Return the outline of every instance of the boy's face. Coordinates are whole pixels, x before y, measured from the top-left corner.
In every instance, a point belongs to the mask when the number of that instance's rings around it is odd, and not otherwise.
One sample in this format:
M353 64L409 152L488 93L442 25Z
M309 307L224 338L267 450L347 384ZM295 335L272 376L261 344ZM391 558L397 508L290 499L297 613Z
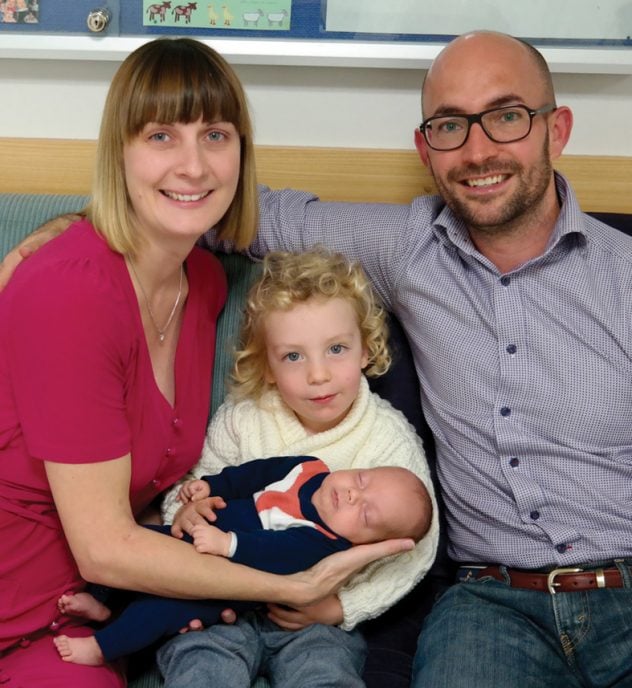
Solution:
M420 510L428 508L429 502L420 494L416 477L407 470L393 467L380 468L339 470L329 474L312 497L312 502L322 519L334 532L355 544L363 544L398 537L410 537L411 525L419 519Z
M294 412L309 433L319 433L335 427L347 414L358 394L363 368L367 365L368 357L364 348L356 316L350 303L342 298L314 299L296 305L287 311L274 311L266 316L264 328L267 358L266 382L275 385L284 401Z

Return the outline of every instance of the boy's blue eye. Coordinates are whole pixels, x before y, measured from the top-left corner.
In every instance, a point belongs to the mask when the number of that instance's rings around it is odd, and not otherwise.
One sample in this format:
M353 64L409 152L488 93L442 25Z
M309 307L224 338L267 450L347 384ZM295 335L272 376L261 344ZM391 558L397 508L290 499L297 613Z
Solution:
M343 345L339 344L335 344L330 347L330 351L335 354L343 353L342 352L344 348Z
M299 360L300 356L297 352L291 352L287 354L286 355L286 359L293 362Z

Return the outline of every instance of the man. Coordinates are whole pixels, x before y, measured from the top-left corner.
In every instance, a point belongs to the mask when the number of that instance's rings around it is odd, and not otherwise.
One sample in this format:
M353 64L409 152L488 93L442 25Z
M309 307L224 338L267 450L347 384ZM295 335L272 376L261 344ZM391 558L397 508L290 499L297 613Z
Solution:
M632 503L632 384L632 241L623 234L582 214L566 181L553 173L551 162L561 154L572 130L571 111L556 104L549 70L538 52L515 38L482 31L457 38L442 51L429 71L423 87L423 123L416 133L416 148L435 178L441 197L416 199L409 208L318 203L294 191L263 195L261 228L253 253L279 248L299 249L319 241L361 260L388 308L396 313L408 333L421 385L424 410L436 440L438 473L446 505L450 554L460 565L461 584L452 586L435 605L421 633L412 682L415 688L589 686L632 685L631 509Z
M388 308L401 319L410 341L421 386L424 410L436 440L439 478L446 507L450 555L460 564L459 579L436 603L422 630L413 675L414 688L593 686L632 685L632 543L629 536L632 499L632 428L627 411L632 407L632 239L582 214L565 179L553 173L551 162L561 154L572 130L571 111L556 105L549 70L537 51L516 39L501 34L478 32L458 37L443 50L429 70L423 89L423 122L415 138L420 157L432 172L442 197L417 198L409 207L321 203L308 194L289 191L263 193L260 234L251 252L258 255L274 248L298 250L320 242L361 260Z

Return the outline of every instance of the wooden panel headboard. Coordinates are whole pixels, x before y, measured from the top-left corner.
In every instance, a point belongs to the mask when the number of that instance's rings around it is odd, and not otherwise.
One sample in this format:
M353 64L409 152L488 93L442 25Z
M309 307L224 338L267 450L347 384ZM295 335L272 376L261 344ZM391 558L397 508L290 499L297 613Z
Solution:
M415 196L435 192L434 183L414 151L258 146L257 151L257 168L260 181L274 188L290 187L315 192L324 200L407 203ZM0 138L0 192L89 194L95 142L82 140ZM632 157L563 156L555 166L570 178L584 211L632 213Z

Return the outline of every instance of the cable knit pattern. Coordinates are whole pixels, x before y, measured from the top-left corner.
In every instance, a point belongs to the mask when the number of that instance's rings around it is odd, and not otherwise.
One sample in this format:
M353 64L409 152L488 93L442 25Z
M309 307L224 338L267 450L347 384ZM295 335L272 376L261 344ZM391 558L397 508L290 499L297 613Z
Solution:
M218 473L225 467L268 456L313 455L322 459L331 470L383 466L400 466L410 469L422 479L433 500L433 517L430 531L414 550L375 562L356 575L339 593L344 613L343 629L351 630L360 622L378 616L393 605L419 582L428 571L435 557L439 532L436 503L430 474L421 441L405 417L385 400L370 392L367 382L363 377L358 397L346 418L335 428L310 436L276 391L268 393L258 403L247 399L234 404L229 398L218 410L211 421L200 461L187 478ZM163 521L170 523L180 505L176 498L182 480L168 492L163 503Z

